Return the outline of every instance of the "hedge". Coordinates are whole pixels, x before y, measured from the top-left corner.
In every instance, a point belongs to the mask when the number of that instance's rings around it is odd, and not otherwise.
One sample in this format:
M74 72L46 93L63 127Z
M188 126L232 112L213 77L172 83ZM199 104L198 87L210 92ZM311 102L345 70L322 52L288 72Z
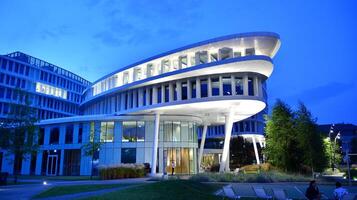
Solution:
M102 180L117 179L129 178L133 178L144 177L146 174L145 170L145 166L141 164L119 164L121 165L104 166L100 166L99 169L99 175Z

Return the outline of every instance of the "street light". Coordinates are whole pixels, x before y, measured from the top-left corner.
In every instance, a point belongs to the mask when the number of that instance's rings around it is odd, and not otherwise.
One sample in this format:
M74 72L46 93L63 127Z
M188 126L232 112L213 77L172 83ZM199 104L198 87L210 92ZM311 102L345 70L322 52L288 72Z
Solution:
M339 131L334 140L333 157L333 170L335 173L335 161L336 147L336 140L339 139L340 139L340 133Z
M332 143L331 145L332 141L331 138L331 134L335 133L334 132L333 128L334 130L334 124L332 124L330 128L329 134L330 146L330 152L332 152ZM332 157L330 157L330 167L334 168L333 165L332 161Z

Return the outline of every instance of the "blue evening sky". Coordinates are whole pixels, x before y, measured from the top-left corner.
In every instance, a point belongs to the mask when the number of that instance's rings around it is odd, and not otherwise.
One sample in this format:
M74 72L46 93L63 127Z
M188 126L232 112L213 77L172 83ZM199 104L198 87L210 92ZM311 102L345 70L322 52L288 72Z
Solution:
M269 106L273 104L278 97L295 107L299 100L303 101L317 118L319 123L336 123L341 122L357 124L357 49L357 1L330 1L326 0L316 1L264 1L214 0L198 1L137 0L103 1L92 0L82 1L64 0L58 1L38 0L34 1L2 0L0 4L0 55L15 51L22 51L67 69L91 81L95 80L117 69L150 56L188 44L228 34L257 31L272 31L281 35L282 47L274 59L275 69L268 82Z

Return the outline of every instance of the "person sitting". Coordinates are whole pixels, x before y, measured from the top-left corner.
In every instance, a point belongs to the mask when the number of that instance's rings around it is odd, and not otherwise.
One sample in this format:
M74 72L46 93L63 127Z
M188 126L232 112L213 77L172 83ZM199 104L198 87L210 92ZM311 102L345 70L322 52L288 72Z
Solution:
M348 193L347 189L343 188L340 182L336 182L336 188L333 193L334 199L337 200L342 200L344 196L348 194Z
M321 197L321 193L320 193L315 180L311 180L309 186L306 190L305 197L306 195L307 199L312 200L319 200Z

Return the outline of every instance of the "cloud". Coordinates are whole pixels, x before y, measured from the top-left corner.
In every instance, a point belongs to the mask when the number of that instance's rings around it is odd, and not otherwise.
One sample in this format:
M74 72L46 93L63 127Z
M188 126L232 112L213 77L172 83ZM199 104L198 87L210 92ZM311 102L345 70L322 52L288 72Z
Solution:
M120 3L113 1L103 1L99 6L103 13L105 26L95 34L92 36L96 39L98 39L105 45L113 46L126 45L135 45L155 40L176 39L180 37L186 31L190 31L194 30L194 21L199 22L196 20L199 16L197 10L199 9L201 4L194 1L184 1L180 2L166 1L161 1L155 4L151 1L147 1L120 1Z
M49 39L59 39L60 37L67 36L73 34L69 26L65 25L61 25L53 28L47 28L41 31L40 34L40 38L44 40Z

